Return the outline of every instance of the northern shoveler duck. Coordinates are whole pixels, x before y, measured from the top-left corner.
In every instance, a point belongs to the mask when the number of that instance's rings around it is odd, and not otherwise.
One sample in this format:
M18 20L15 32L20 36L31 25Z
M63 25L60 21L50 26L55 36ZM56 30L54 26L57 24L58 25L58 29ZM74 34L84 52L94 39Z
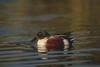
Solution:
M70 50L72 48L72 41L71 41L71 38L69 37L69 35L66 36L65 34L55 34L55 35L50 35L50 34L48 34L48 32L45 31L45 32L38 32L36 36L32 41L36 40L36 50L37 50L37 52L48 52L48 51L64 51L66 49ZM43 56L48 54L41 54ZM47 59L47 58L42 58L42 59ZM67 34L68 34L68 33Z
M66 33L62 34L59 34L51 35L47 32L45 31L41 31L43 32L38 32L36 36L32 41L36 40L36 44L37 52L41 52L54 51L64 51L64 49L66 49L71 50L69 49L73 48L72 42L73 44L72 38L70 36L71 32Z

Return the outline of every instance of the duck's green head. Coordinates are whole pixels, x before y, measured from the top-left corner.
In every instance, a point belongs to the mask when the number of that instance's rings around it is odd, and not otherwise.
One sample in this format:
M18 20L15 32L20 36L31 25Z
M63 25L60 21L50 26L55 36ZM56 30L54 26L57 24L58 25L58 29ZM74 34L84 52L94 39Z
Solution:
M37 34L38 37L41 38L50 36L50 34L46 31L39 31Z

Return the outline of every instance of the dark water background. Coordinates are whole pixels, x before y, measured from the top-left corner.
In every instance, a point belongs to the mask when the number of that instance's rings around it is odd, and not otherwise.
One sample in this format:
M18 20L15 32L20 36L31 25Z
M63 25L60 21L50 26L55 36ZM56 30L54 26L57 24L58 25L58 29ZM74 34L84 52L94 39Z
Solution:
M0 0L0 67L34 67L38 66L47 67L71 67L90 67L88 66L95 67L100 67L100 40L100 18L99 20L100 12L100 0ZM73 32L75 51L74 49L71 53L73 54L68 54L66 50L65 53L64 51L65 55L59 55L61 59L57 59L58 55L51 55L47 57L54 57L54 59L46 60L36 60L36 58L39 58L43 56L36 56L37 53L33 52L31 48L27 47L27 45L31 45L32 43L29 42L39 30L46 30L50 33L55 33L70 32L68 31Z

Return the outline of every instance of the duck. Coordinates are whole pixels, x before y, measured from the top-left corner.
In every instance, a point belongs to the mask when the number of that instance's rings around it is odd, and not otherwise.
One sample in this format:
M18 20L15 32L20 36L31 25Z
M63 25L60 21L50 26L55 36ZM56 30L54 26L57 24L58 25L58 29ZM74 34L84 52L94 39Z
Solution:
M70 36L71 32L69 32L61 34L54 34L52 35L50 34L46 31L39 31L36 35L36 37L31 41L34 41L35 39L36 43L35 48L37 48L37 52L42 52L55 51L63 51L67 49L68 51L72 49L73 47L73 41L71 37ZM34 46L34 45L33 44L33 46Z

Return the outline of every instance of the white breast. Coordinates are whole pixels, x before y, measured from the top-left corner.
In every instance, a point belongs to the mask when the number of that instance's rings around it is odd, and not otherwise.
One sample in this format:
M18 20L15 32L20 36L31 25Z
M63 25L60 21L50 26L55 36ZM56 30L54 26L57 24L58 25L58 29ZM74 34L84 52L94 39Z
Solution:
M46 38L42 38L44 39L39 39L37 42L37 46L38 52L46 52L47 50L45 46L46 46L46 43L48 39Z

